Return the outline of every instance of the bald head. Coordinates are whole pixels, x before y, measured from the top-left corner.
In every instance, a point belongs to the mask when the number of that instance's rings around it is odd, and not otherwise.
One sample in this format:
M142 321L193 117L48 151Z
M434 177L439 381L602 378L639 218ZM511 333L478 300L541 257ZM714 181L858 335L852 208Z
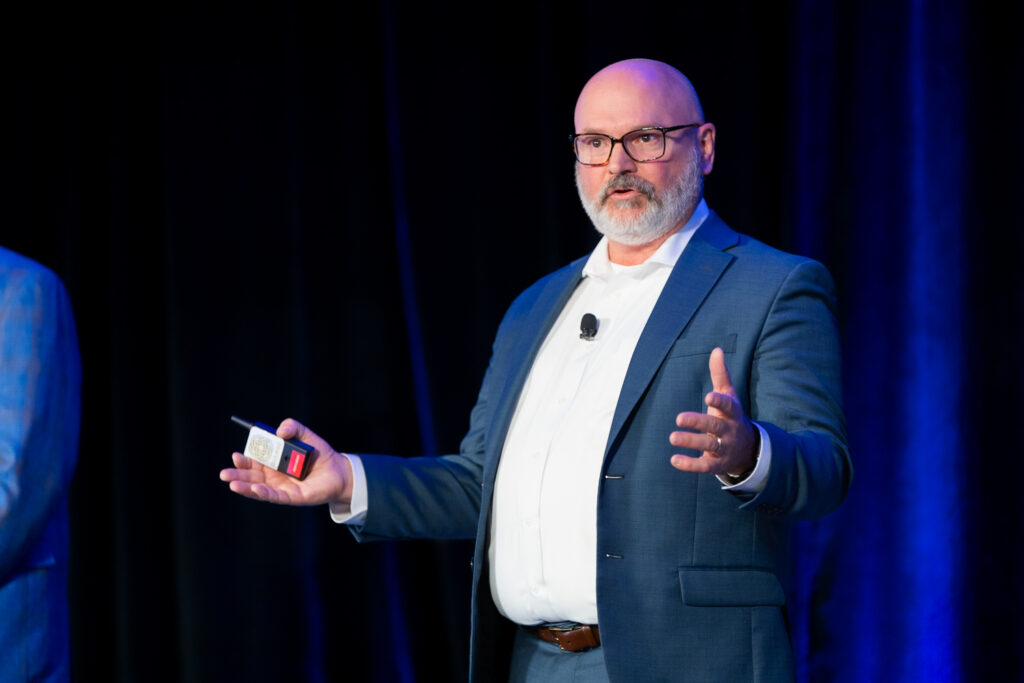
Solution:
M577 132L584 132L584 127L598 126L613 118L625 108L643 107L653 116L665 119L657 125L667 126L679 123L704 122L703 112L696 92L689 80L679 71L666 63L647 59L631 59L614 63L597 72L585 85L578 99L575 111L575 123Z

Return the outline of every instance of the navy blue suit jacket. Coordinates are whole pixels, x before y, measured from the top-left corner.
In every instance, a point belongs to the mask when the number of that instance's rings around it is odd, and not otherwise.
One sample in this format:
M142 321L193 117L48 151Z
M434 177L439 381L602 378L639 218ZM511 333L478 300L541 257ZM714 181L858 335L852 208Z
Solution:
M597 604L605 661L612 681L781 681L793 679L792 653L782 613L785 596L778 577L784 517L811 518L833 511L845 496L852 474L840 398L839 351L831 276L819 263L778 251L730 229L713 212L691 239L672 272L638 342L619 397L604 456L597 509ZM503 680L512 637L510 624L499 615L491 598L486 562L492 489L507 430L535 354L581 277L583 258L535 283L514 301L499 327L491 360L459 455L409 459L364 455L370 508L358 538L475 537L470 677L477 681ZM771 440L772 460L765 488L755 496L726 493L715 476L676 471L668 461L676 449L667 442L678 412L706 410L702 398L711 390L708 357L715 346L723 348L730 374L747 415L765 428Z

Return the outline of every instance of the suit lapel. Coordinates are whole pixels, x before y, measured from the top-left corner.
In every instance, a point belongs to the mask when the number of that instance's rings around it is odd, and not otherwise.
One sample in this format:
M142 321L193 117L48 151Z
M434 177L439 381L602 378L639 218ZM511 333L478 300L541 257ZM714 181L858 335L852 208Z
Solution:
M623 426L656 374L669 350L684 330L698 308L713 288L733 258L723 251L738 243L738 236L712 211L706 220L693 236L676 263L637 343L621 389L610 431L605 453L605 459L620 436Z
M488 433L488 438L485 447L487 458L482 480L488 487L493 484L498 462L512 417L524 384L536 356L548 333L581 279L583 267L587 260L585 256L551 277L526 314L524 320L517 324L522 327L519 336L523 341L509 355L508 364L511 369L507 380L502 388Z
M514 321L515 347L508 352L505 367L509 368L504 383L500 388L484 445L484 461L481 482L481 512L478 523L473 564L471 642L471 680L488 680L507 677L507 672L495 677L492 667L502 668L501 661L508 661L509 652L502 650L501 655L495 655L492 647L497 640L494 634L509 630L510 622L501 616L490 598L488 557L491 504L497 469L507 432L526 378L542 343L581 279L582 268L586 262L585 257L552 275L534 300L519 302L525 312L513 311L523 319ZM503 643L511 643L513 635L508 633Z

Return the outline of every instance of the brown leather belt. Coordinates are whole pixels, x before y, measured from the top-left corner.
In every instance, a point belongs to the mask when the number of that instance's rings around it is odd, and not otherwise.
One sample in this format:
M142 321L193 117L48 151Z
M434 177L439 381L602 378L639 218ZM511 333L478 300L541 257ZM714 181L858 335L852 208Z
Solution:
M600 637L598 625L580 625L572 627L525 626L528 632L549 643L557 644L562 651L581 652L600 646Z

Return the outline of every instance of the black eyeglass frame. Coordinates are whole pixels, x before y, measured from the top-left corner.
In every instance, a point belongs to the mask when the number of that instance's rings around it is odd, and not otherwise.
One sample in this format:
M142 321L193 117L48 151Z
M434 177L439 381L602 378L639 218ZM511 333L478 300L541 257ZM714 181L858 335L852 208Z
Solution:
M702 126L704 123L692 123L668 127L648 126L628 132L618 139L605 134L595 133L572 133L569 137L575 158L580 164L588 166L600 166L607 165L610 161L615 143L619 143L630 158L639 163L654 161L664 156L667 148L665 141L667 137L666 133L678 130ZM622 142L625 138L637 133L658 130L662 135L662 152L656 156L643 159L636 159ZM611 141L607 159L600 163L588 163L581 161L576 146L577 139L581 137L598 135Z

